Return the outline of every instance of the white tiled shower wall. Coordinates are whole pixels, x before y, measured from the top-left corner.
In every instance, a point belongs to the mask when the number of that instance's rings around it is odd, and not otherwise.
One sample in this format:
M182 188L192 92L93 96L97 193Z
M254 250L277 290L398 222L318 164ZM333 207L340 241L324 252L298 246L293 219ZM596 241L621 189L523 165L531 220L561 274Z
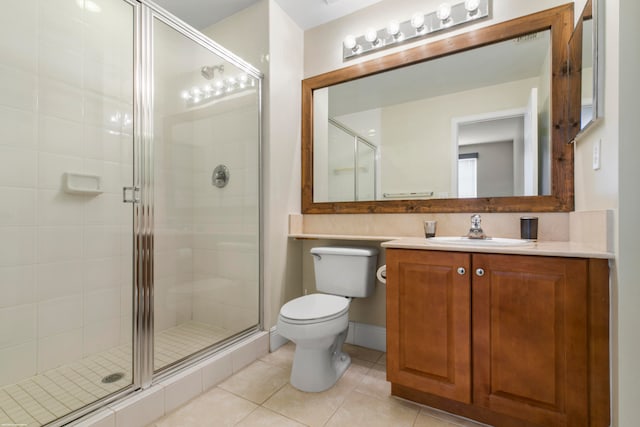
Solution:
M132 117L132 9L123 2L100 2L100 14L82 10L75 1L53 0L4 1L0 22L0 296L0 386L111 347L130 342L131 316L131 233L132 207L121 202L122 186L132 183L133 148L130 123L126 119ZM62 191L63 172L83 172L101 176L104 192L98 196L72 195Z
M102 10L98 13L82 10L75 0L27 0L5 2L0 20L0 296L0 386L108 348L131 342L132 207L121 202L123 186L131 185L133 169L132 108L132 9L123 1L96 1ZM258 128L256 95L222 102L201 114L187 114L183 104L167 107L166 102L179 102L180 85L184 80L184 63L155 77L174 79L155 88L168 90L155 119L156 193L155 228L156 332L192 319L237 331L258 323ZM81 172L101 175L104 193L96 196L72 195L62 191L63 172ZM232 176L229 186L221 190L211 186L211 174L216 164L227 164ZM220 61L209 53L207 59L194 55L194 65L187 65L200 80L201 61ZM175 41L163 45L173 50ZM175 49L166 55L172 60Z
M224 77L238 76L239 71L233 66L162 24L155 27L155 46L170 46L172 50L156 51L154 130L156 180L155 203L155 327L157 332L187 321L201 322L235 333L258 323L258 285L259 281L258 246L259 160L258 133L258 106L256 90L232 95L201 105L187 105L180 95L183 90L210 83L199 74L201 67L207 65L224 65ZM225 188L212 186L213 169L220 164L227 165L231 178Z
M165 139L161 155L165 157L161 167L156 203L160 206L156 220L156 331L169 328L187 320L202 322L232 331L238 331L257 323L258 305L258 249L257 134L253 124L257 115L256 105L243 105L230 111L201 118L179 122L170 126L171 132L163 132ZM213 186L211 180L213 169L219 164L225 164L230 170L231 178L227 187L220 189Z

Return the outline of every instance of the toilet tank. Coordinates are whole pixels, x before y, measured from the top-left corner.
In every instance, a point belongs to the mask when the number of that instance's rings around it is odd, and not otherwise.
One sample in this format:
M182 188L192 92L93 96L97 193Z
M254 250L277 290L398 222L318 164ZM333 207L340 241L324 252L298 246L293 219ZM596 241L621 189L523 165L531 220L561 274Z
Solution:
M378 249L366 247L315 247L310 251L313 256L316 284L316 289L321 292L336 295L361 298L369 296L373 293L376 282L376 272Z

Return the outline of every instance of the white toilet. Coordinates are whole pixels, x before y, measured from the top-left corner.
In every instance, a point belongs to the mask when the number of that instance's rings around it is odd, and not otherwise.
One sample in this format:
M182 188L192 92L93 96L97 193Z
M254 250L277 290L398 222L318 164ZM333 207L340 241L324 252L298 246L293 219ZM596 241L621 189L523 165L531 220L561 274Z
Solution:
M310 250L314 258L315 277L317 290L324 293L306 295L287 302L281 309L277 324L278 334L294 342L296 346L290 382L297 389L308 392L321 392L333 386L349 366L351 361L349 355L342 352L342 346L347 335L349 306L352 298L368 297L373 293L376 281L375 272L378 252L377 248L353 247L317 247Z

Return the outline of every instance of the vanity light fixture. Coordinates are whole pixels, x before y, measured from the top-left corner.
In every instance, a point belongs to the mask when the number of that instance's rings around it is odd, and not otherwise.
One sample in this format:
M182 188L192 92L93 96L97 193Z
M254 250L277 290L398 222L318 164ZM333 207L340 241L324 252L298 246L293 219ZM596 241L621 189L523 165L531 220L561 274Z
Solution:
M491 0L465 0L454 4L447 2L440 4L436 11L429 13L416 12L408 20L401 22L392 19L385 28L377 31L373 28L368 28L362 36L347 35L343 41L343 60L366 54L389 47L395 46L408 41L414 41L433 33L489 17L491 13Z
M477 12L480 5L480 1L478 0L466 0L465 3L465 8L470 16L475 15Z
M357 40L355 36L351 35L347 35L344 40L343 42L344 50L346 50L350 51L352 55L355 55L361 52L362 50L361 46L357 43Z
M378 37L377 31L374 28L370 28L366 30L365 35L365 40L371 44L372 46L376 47L380 44L380 40Z
M449 20L451 16L451 7L452 6L447 3L441 3L436 11L436 15L440 21L445 22Z
M416 33L420 33L424 32L425 26L424 24L425 20L425 16L422 12L418 12L413 14L410 20L410 22L411 26L415 29Z
M388 34L396 39L402 36L402 34L400 31L400 26L399 22L395 20L391 20L388 24L386 29Z

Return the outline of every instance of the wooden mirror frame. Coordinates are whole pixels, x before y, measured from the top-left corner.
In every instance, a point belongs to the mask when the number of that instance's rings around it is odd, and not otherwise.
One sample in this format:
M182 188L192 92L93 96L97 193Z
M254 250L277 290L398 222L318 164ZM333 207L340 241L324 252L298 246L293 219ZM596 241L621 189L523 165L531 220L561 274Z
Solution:
M572 211L574 206L574 161L573 146L567 143L567 109L565 103L568 89L567 56L567 45L573 29L573 2L543 11L426 44L302 80L302 214L420 213L469 212L543 212ZM550 30L552 50L551 117L551 196L521 196L448 199L330 202L313 202L313 91L318 89L437 58L504 41L544 30Z
M603 0L587 0L583 10L577 22L568 46L568 71L570 76L568 98L568 118L569 122L568 133L569 140L578 141L604 116L604 63L602 58L603 42L603 25L601 21L603 14ZM592 103L592 117L583 128L581 122L583 54L582 50L583 28L584 20L593 20L593 50L592 54L593 58Z

